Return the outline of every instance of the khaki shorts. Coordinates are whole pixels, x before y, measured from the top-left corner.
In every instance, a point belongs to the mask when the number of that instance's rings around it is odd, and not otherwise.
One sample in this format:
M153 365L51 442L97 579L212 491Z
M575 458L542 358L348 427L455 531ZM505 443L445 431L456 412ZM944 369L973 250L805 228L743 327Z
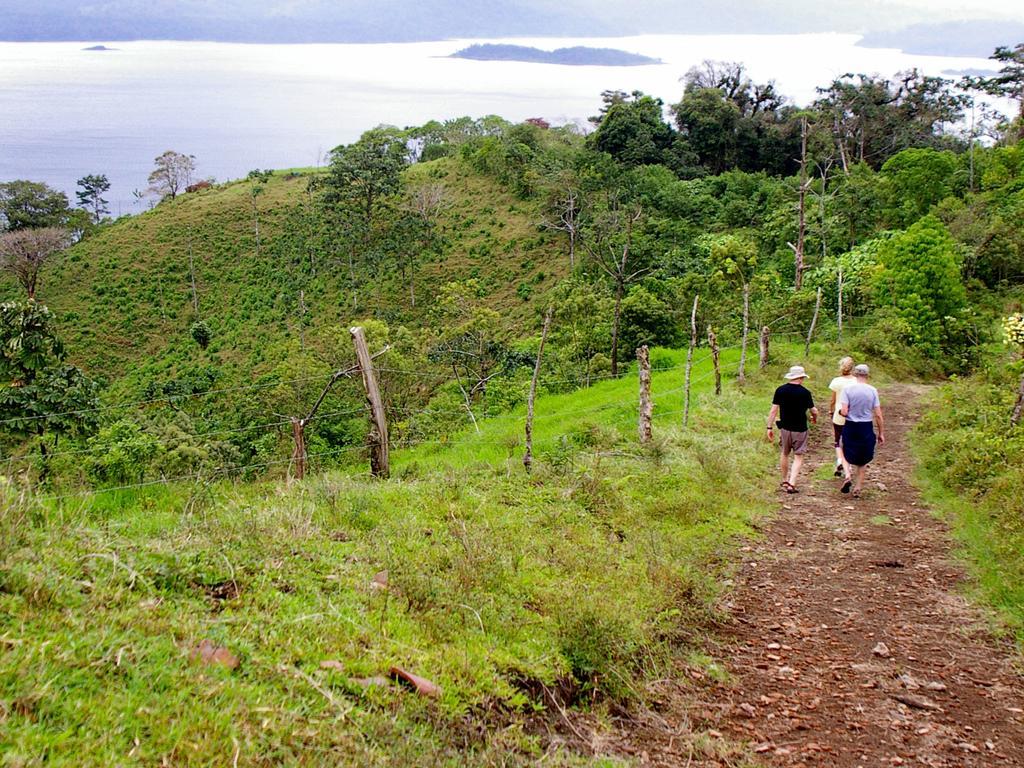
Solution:
M780 429L780 443L783 455L787 455L792 452L801 456L807 452L808 431L796 432Z

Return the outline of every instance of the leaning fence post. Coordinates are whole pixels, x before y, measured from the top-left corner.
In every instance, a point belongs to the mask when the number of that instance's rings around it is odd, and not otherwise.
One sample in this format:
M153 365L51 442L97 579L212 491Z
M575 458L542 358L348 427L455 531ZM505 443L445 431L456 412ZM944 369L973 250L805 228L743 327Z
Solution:
M817 290L815 308L809 328L805 344L805 360L809 355L811 341L816 325L820 309L822 293L822 289L820 285Z
M643 345L636 350L639 376L639 397L640 403L638 429L640 443L648 443L652 438L652 428L651 424L653 408L650 392L651 377L648 345Z
M690 343L688 348L685 372L685 385L684 426L688 426L688 422L690 407L691 383L691 377L693 357L697 342L697 335L696 316L699 300L699 294L696 294L694 300L691 315L691 328Z
M722 390L721 385L720 352L717 337L710 324L707 331L709 344L711 351L714 371L715 383L715 395L721 395Z
M291 417L290 420L292 428L293 444L292 465L294 468L294 475L297 480L302 480L304 477L307 459L307 454L304 434L304 430L306 422L305 419Z
M759 342L759 366L761 370L765 369L769 363L770 351L770 328L767 326L763 326L760 333Z
M371 414L372 423L369 435L371 473L374 477L385 479L389 478L389 439L385 412L363 328L358 326L350 328Z
M525 450L523 458L523 463L527 472L531 472L532 460L532 448L534 405L537 385L544 346L549 329L553 310L549 307L545 315L544 322L527 403L527 413L525 431Z

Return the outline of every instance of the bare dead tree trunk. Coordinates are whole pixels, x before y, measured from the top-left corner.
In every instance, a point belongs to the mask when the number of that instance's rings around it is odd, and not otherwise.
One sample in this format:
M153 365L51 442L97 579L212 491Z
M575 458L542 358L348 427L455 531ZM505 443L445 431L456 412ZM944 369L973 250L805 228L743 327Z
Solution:
M759 339L759 369L764 370L768 365L770 361L770 328L766 325L761 328Z
M617 279L612 334L611 363L611 375L614 379L618 374L618 347L621 304L624 291L624 285L622 279Z
M795 290L801 290L803 279L806 237L806 196L809 183L806 166L807 162L807 135L808 129L807 118L802 118L801 123L801 155L799 163L800 167L800 179L798 213L798 234L797 243L794 248L795 260Z
M820 231L821 243L821 252L822 264L824 264L827 256L827 237L828 233L826 209L826 195L828 175L833 160L830 157L821 167L821 192L819 196Z
M845 144L845 140L839 133L838 117L834 121L834 130L836 138L836 143L839 151L840 159L843 170L844 176L849 176L849 164Z
M452 366L453 374L464 400L464 406L470 418L472 424L476 432L479 433L480 429L472 409L471 396L463 384L457 368L453 361Z
M642 444L650 442L652 438L652 428L651 424L653 408L650 392L651 377L648 345L643 345L637 349L636 353L638 362L639 384L639 414L638 429L639 439Z
M530 473L532 466L533 429L534 407L538 378L541 367L542 356L552 317L552 310L549 306L545 316L544 322L527 403L527 414L525 430L525 447L523 462L526 471Z
M715 386L715 392L716 396L722 393L721 381L720 358L720 351L716 335L713 330L710 324L707 330L708 339L711 352L714 372Z
M638 207L629 217L626 222L626 237L619 257L616 246L609 245L608 255L604 254L602 245L593 252L597 266L615 281L616 289L612 334L611 373L614 378L618 376L618 349L621 306L626 284L648 271L648 268L642 268L630 273L626 271L632 242L633 225L641 218L642 212Z
M741 353L737 378L740 383L745 382L745 368L746 356L749 333L749 303L750 289L749 282L745 282L743 286L743 298L744 302L743 315L743 325L741 347Z
M371 474L379 479L387 479L390 473L389 458L389 437L384 404L379 390L371 356L367 344L363 328L355 326L349 330L352 336L371 414L371 427L369 435Z
M350 246L348 253L349 279L352 292L353 309L354 311L358 310L358 291L354 269L354 248Z
M188 244L189 272L190 278L193 309L197 319L199 315L199 308L197 288L194 269L194 264L192 240L190 233Z
M841 264L838 266L837 285L837 341L842 342L843 326L843 292L844 288L843 279L843 272Z
M805 344L805 359L809 356L810 346L819 314L822 294L822 289L820 285L817 289L815 308L809 328Z
M690 343L688 348L685 372L685 389L684 416L683 420L684 426L688 426L691 397L691 379L693 358L697 342L697 334L696 317L699 300L699 294L695 295L691 315L691 326Z
M258 208L256 200L257 200L257 194L251 194L250 198L253 216L256 252L255 254L258 261L260 257L261 241L260 236Z
M565 207L560 217L562 229L569 235L569 248L570 270L574 269L575 263L576 246L578 237L579 225L579 214L577 194L574 190L569 190L565 202Z

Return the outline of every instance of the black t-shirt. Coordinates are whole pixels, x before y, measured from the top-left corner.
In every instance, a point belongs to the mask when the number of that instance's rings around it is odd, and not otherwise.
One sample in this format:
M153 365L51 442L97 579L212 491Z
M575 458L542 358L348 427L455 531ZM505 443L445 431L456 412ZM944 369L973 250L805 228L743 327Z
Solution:
M780 428L796 432L803 432L808 430L807 412L814 407L812 393L805 386L790 383L786 383L776 389L772 403L779 406L780 415L778 423Z

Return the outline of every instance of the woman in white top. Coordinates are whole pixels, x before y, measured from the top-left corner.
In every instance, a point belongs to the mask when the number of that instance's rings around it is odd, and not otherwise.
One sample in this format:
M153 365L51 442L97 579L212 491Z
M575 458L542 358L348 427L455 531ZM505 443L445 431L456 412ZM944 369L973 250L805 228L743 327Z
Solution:
M852 357L846 356L839 361L839 375L831 380L829 387L831 394L829 409L833 426L834 436L834 445L836 457L835 476L844 478L841 489L842 493L849 493L852 481L850 466L844 456L841 439L844 424L846 420L842 415L838 406L838 398L843 389L857 382L856 377L852 375L854 361Z

